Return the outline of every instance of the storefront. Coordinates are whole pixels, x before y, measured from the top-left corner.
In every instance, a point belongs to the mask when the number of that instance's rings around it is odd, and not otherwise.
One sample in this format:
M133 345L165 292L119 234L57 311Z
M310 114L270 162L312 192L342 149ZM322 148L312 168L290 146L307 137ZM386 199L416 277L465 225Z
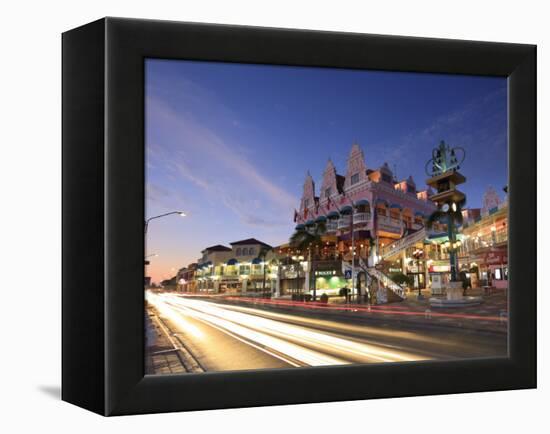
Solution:
M239 279L225 279L221 281L220 280L219 288L219 292L222 293L230 293L237 292L241 290L242 284Z
M482 284L500 289L507 289L508 285L508 263L507 246L493 247L489 247L475 251L475 258L479 268L479 276Z
M351 278L346 278L342 269L342 261L317 261L313 263L313 269L314 283L317 296L325 293L328 295L339 295L341 288L346 287L351 289L352 283Z
M286 265L281 266L280 277L280 295L284 296L289 295L303 293L305 286L305 271L303 266L299 263L292 264Z
M439 295L443 294L446 286L450 279L450 268L449 259L440 261L430 260L428 262L428 266L429 282L431 289L432 295Z

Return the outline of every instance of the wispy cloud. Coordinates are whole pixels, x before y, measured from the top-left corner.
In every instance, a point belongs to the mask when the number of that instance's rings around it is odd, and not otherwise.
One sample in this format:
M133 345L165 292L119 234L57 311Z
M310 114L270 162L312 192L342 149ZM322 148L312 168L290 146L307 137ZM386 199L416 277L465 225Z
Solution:
M189 206L191 202L190 198L184 196L180 190L165 187L154 182L146 182L146 202L148 203L155 204L164 209L183 209Z
M248 225L257 226L281 225L288 222L290 211L297 203L297 199L274 181L262 169L261 162L253 162L239 151L239 147L205 126L190 113L178 111L155 97L148 97L147 102L148 119L159 129L168 132L162 140L155 141L148 148L153 167L161 167L183 180L190 182L201 189L213 199L218 201L240 218L241 222ZM244 195L242 199L236 200L236 191Z

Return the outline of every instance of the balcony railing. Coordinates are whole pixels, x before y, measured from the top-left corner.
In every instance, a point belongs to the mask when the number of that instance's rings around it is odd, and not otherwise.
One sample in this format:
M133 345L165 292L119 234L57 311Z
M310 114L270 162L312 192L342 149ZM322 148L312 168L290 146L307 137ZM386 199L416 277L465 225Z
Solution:
M335 220L328 220L326 225L326 229L328 233L335 232L338 228L338 221L334 219Z
M390 232L398 233L400 232L402 228L402 224L401 220L390 217L384 216L379 216L377 221L379 229Z
M342 229L349 228L349 227L351 223L351 216L342 216L338 221L338 229Z
M371 216L370 213L366 212L358 212L360 213L355 213L354 216L353 221L354 219L354 224L361 224L369 222L371 220Z

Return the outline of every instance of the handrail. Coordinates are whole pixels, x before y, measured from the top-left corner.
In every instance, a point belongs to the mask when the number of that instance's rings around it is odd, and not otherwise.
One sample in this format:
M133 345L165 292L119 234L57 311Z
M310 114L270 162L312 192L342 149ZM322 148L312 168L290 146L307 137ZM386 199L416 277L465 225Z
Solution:
M385 249L381 251L380 255L382 259L392 256L405 248L409 247L412 244L416 243L421 240L426 238L427 235L425 227L419 230L400 239L393 243Z
M367 268L367 271L371 277L378 279L385 287L391 290L397 295L403 299L406 299L406 292L405 288L400 285L392 280L391 278L381 271L371 267L372 268Z

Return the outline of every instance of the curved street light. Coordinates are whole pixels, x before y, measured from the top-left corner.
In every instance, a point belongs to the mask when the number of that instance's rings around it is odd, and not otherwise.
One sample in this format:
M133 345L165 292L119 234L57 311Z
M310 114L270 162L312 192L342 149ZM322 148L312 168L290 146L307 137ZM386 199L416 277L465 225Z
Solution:
M150 218L145 220L144 228L144 232L147 233L147 231L149 223L151 220L160 218L175 214L177 214L181 216L181 217L185 217L186 216L185 212L181 211L174 211L167 213L151 217Z
M181 211L173 211L167 213L151 217L145 220L144 225L144 235L145 249L147 241L146 237L149 223L152 220L164 217L175 214L181 215L179 216L184 217L186 216L185 212ZM146 258L153 256L158 256L158 254L154 254L146 256L145 255L144 264L146 267L149 263L148 259Z

